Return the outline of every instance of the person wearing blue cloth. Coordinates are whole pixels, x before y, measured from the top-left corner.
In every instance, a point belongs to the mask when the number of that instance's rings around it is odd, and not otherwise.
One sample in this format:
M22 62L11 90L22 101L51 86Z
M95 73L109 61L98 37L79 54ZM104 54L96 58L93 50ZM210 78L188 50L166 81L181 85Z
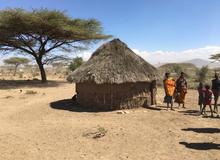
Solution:
M218 101L220 93L220 83L219 76L216 72L215 75L215 77L212 81L212 90L214 97L214 112L218 114L217 115L219 118L218 111Z

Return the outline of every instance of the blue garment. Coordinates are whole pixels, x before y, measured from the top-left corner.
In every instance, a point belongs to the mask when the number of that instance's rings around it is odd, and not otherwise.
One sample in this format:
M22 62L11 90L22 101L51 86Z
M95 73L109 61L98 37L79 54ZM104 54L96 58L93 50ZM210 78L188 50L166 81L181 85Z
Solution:
M220 80L216 79L213 79L212 82L212 89L214 96L219 96L220 94Z
M172 103L173 99L173 96L169 96L167 94L164 98L164 103Z

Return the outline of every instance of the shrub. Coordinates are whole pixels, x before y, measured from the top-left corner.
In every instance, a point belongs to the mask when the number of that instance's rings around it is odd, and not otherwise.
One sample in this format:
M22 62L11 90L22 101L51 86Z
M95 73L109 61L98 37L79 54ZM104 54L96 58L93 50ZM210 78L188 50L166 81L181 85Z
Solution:
M197 78L199 82L205 82L206 78L207 80L207 75L209 71L208 66L203 66L202 68L198 70L196 76L197 74Z
M69 68L69 70L73 71L79 67L79 66L83 64L83 59L81 57L77 57L73 59L68 68Z

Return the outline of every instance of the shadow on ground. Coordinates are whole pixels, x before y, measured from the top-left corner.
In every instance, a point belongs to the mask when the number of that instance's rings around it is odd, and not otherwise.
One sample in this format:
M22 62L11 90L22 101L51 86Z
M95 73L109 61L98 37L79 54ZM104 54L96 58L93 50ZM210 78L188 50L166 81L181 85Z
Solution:
M85 108L81 106L75 101L71 99L65 99L61 100L53 102L50 103L50 107L54 109L63 110L74 112L107 112L110 110L105 111L107 110L99 110L87 108Z
M163 109L156 107L149 106L144 108L148 109L158 111L164 110Z
M163 105L158 105L156 106L162 109L167 109L167 106Z
M41 88L46 87L44 88L49 87L56 87L67 82L63 81L48 81L48 83L42 84L44 83L40 83L42 82L38 80L0 80L0 89L15 89L25 87L37 87Z
M207 142L199 143L191 143L183 142L179 142L179 144L184 145L186 148L198 150L212 150L210 149L216 150L220 150L220 144Z
M185 114L183 115L196 116L200 116L200 112L197 110L186 110L184 111L177 111L179 112Z
M65 110L75 112L110 112L113 110L102 110L98 109L98 111L95 107L93 108L87 108L80 106L81 105L77 103L77 102L72 99L65 99L61 100L53 102L50 103L50 107L54 109L63 110ZM149 110L160 111L164 109L162 109L157 107L153 107L149 106L150 107L145 107L145 109L151 109Z
M181 130L186 131L192 131L198 133L220 133L220 129L218 128L186 128Z

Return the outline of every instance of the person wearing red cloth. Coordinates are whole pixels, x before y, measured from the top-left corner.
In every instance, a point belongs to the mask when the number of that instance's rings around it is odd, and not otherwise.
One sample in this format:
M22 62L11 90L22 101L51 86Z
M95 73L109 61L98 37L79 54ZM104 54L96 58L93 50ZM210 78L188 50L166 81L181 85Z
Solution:
M204 112L204 110L205 110L207 105L210 107L211 117L213 117L213 113L211 104L212 100L212 96L213 94L211 90L210 91L210 86L208 85L205 86L204 97L204 105L202 109L201 114L203 114L203 111L205 115L207 114Z

